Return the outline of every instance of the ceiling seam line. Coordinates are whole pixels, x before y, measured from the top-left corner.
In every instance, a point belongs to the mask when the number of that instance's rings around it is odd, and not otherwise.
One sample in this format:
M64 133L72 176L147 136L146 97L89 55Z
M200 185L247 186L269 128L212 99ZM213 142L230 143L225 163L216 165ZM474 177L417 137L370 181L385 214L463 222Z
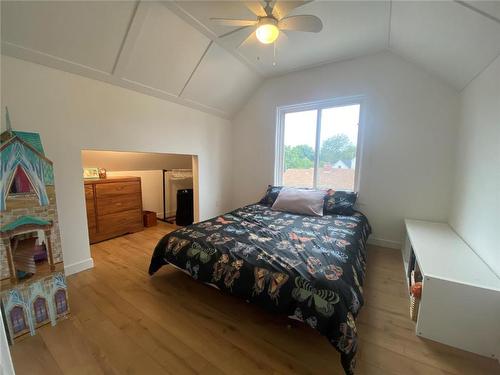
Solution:
M179 99L181 96L190 82L196 71L204 58L208 52L213 43L213 41L210 41L205 50L201 56L199 60L195 66L193 70L189 76L183 87L178 95Z
M388 35L388 44L387 46L389 50L391 47L391 42L392 24L392 10L393 2L394 1L390 0L389 5L389 16Z
M116 70L120 60L127 40L131 29L137 14L141 1L137 1L134 11L129 23L123 39L122 41L117 55L111 72L111 75L115 75Z
M469 80L465 86L459 91L461 93L478 77L485 71L499 58L500 58L500 53L499 53L483 68Z
M455 0L453 1L460 5L487 18L500 24L500 18L498 18L469 4L467 2L460 0Z

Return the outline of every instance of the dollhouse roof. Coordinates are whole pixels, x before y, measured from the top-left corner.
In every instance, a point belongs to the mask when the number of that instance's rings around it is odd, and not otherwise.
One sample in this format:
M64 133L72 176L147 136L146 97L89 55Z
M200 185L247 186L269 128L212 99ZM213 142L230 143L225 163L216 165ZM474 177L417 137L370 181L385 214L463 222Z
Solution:
M30 149L39 157L43 159L48 163L53 164L50 160L46 158L42 144L40 136L38 133L25 132L17 131L4 131L1 135L1 144L0 149L3 150L10 144L17 142L21 143Z
M9 128L0 135L1 144L0 147L0 211L6 211L6 199L9 194L9 190L18 167L21 167L29 179L31 184L37 195L41 206L46 206L50 204L46 186L54 185L53 171L52 162L45 156L39 135L35 133L21 132L13 131Z
M30 216L23 216L10 223L5 225L0 228L0 232L4 233L5 232L12 231L19 227L24 226L32 225L33 226L42 226L51 225L51 222L38 218Z
M17 131L13 131L12 133L19 138L32 147L41 154L45 156L40 136L38 133L25 132Z

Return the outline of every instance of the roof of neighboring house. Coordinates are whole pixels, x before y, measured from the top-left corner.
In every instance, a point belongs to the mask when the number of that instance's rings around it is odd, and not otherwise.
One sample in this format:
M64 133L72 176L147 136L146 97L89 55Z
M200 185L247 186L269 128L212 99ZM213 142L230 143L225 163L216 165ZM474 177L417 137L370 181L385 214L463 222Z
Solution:
M43 226L47 225L51 225L51 222L38 218L30 216L23 216L10 223L5 225L0 228L0 232L6 232L11 231L21 226L28 225Z
M319 168L318 173L318 188L331 188L335 190L349 190L353 188L354 184L354 169L333 168L329 169L323 168ZM308 169L288 169L284 172L283 179L283 185L301 187L312 187L314 172L312 168Z
M354 159L346 159L344 160L338 160L341 162L349 168L351 168L353 160Z

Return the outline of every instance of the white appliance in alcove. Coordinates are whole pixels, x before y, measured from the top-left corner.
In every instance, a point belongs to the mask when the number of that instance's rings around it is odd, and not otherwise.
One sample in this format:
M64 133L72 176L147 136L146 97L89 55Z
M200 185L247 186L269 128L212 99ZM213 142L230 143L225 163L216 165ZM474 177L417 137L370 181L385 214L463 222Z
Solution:
M176 195L178 190L187 189L193 189L193 174L192 170L188 169L175 169L170 171L166 172L165 184L166 184L165 194L165 198L167 209L167 217L171 217L176 215L177 203L177 197Z

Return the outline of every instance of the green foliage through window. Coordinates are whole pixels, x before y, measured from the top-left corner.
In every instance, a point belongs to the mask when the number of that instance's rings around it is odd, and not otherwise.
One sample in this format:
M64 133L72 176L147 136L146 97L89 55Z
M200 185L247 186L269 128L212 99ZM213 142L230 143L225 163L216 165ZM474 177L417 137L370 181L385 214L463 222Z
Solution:
M314 167L314 151L312 147L307 145L299 145L295 146L285 146L285 170L290 169L306 169Z
M356 147L345 134L339 134L325 140L321 145L320 154L320 166L324 166L326 163L333 164L340 160L351 160L355 158L356 154ZM312 147L304 144L305 145L285 146L284 155L284 169L306 169L313 168L315 154Z
M355 158L356 154L356 147L350 140L347 135L343 134L339 134L327 139L322 143L320 153L320 167L327 163L333 164L340 160L351 160Z

